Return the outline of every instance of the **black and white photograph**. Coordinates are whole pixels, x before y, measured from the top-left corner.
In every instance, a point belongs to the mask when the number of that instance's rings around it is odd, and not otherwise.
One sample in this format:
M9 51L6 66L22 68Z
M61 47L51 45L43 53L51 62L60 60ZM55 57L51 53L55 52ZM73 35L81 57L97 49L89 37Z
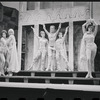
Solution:
M0 100L100 100L100 2L88 1L69 1L71 2L65 1L1 1L0 4Z

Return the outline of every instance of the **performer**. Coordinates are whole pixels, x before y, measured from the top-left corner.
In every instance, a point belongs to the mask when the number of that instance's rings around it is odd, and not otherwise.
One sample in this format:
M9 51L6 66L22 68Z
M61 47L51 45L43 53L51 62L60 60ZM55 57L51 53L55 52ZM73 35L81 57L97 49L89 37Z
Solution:
M45 38L45 32L44 31L42 31L40 33L41 34L41 37L40 36L38 36L35 34L35 29L33 27L31 27L33 29L34 34L39 39L39 48L37 52L37 55L34 57L32 65L30 67L28 70L31 69L33 67L33 70L40 70L40 71L44 71L47 63L46 61L47 61L47 58L46 58L47 57L47 46L48 46L48 40ZM36 67L37 66L37 64L40 64L40 65L38 65L38 67ZM39 60L40 60L40 63L39 63ZM36 64L36 63L38 63ZM35 65L36 64L36 66Z
M8 31L9 37L7 41L8 47L9 48L8 59L9 64L8 65L8 70L9 76L12 76L13 71L15 73L16 73L20 71L20 67L18 62L18 58L16 46L16 42L14 34L14 30L13 29L9 29Z
M50 70L53 71L56 64L54 63L56 62L55 59L55 41L58 33L61 27L61 23L60 22L58 30L55 32L55 26L53 25L50 26L50 32L47 31L44 24L43 23L43 28L44 30L48 36L49 40L48 47L48 65L46 71Z
M2 36L0 42L0 62L1 60L0 65L0 71L1 71L0 75L4 75L2 76L6 75L3 73L5 73L5 69L7 69L7 55L8 51L7 42L6 43L7 39L6 37L7 31L5 30L2 31Z
M69 70L68 63L66 50L65 43L65 38L68 31L68 27L67 27L65 32L64 37L62 32L59 32L58 36L60 37L56 40L56 54L57 66L57 70L60 71L66 71L67 70L68 71ZM64 60L64 62L60 61L63 60ZM62 59L61 60L61 58L62 58Z
M94 59L97 51L97 47L95 43L94 42L95 37L97 33L97 26L96 22L92 19L90 19L84 24L83 24L82 28L83 32L83 36L81 44L80 53L80 65L81 69L80 67L81 71L86 66L87 68L88 74L87 72L86 78L92 78L92 71L94 71ZM94 26L94 31L93 29ZM85 63L86 65L84 65Z

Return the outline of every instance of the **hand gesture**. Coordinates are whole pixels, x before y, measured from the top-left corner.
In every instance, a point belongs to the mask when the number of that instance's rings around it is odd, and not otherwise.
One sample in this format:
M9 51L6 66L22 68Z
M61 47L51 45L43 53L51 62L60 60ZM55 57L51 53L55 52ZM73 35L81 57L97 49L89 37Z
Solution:
M45 24L43 24L43 28L45 28Z
M68 27L70 26L66 27L66 31L70 28Z
M30 27L33 29L34 29L32 26Z
M61 22L59 25L59 28L61 28Z

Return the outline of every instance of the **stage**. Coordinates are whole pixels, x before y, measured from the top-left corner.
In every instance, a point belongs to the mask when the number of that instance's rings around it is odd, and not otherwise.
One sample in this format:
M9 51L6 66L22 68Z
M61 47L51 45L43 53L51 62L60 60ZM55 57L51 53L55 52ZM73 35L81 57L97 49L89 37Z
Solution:
M0 85L0 91L3 91L1 92L0 93L0 98L8 98L8 100L18 100L20 98L25 98L25 100L38 100L38 98L42 98L40 100L44 99L45 100L56 100L58 98L62 98L62 100L74 100L76 98L80 98L82 100L82 99L87 100L92 100L94 98L100 98L100 86L90 85L73 85L57 84L49 84L33 83L18 83L12 82L14 83L5 82L1 82Z
M20 71L19 73L15 74L13 75L15 76L0 76L0 98L7 98L7 100L17 100L20 98L26 98L24 99L26 100L38 100L40 97L40 100L44 99L45 100L74 100L75 98L79 98L82 100L82 99L87 100L91 100L94 98L100 98L100 85L99 87L100 81L100 73L98 72L94 72L92 73L94 77L95 78L85 78L85 74L86 76L87 72L57 72L51 71L53 72L47 71L49 72L43 71ZM23 99L21 99L21 100L25 100ZM62 99L59 99L60 98Z

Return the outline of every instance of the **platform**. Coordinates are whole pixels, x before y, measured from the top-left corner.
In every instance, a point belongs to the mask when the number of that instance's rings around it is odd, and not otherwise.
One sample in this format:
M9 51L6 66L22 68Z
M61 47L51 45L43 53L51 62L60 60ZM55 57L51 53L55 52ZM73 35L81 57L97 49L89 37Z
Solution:
M94 72L92 73L94 77L95 78L85 78L85 77L87 73L88 72L58 72L54 71L56 72L52 71L50 72L49 70L48 72L42 71L20 71L19 73L15 74L13 75L15 76L0 76L0 81L3 82L13 82L28 83L40 83L51 84L49 83L54 84L75 84L90 85L100 85L100 72Z
M74 98L81 98L78 100L92 100L93 98L100 98L100 72L94 72L92 73L94 77L95 78L85 78L87 72L61 72L47 71L49 72L41 71L20 71L19 73L15 74L12 75L14 76L0 76L0 91L2 91L0 95L0 98L9 98L6 100L19 100L19 98L26 98L23 100L38 100L38 98L43 98L39 100L59 100L59 99L56 98L61 98L60 100L74 100ZM100 99L96 99L98 100Z

